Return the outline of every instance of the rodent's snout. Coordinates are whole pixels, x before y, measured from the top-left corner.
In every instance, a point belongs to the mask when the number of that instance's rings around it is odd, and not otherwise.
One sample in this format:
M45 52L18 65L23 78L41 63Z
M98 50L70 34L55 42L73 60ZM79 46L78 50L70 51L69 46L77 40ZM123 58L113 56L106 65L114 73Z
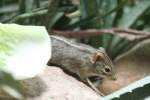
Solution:
M117 80L117 79L116 75L111 75L113 76L107 77L112 80Z
M111 73L113 74L108 75L108 79L113 80L117 80L116 74L115 73Z

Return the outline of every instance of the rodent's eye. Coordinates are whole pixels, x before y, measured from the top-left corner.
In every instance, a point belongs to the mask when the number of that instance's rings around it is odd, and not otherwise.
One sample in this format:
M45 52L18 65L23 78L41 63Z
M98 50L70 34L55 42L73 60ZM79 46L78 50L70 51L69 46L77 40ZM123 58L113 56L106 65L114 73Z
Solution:
M108 68L103 69L105 70L105 72L109 73L111 70Z
M111 73L111 68L109 66L105 66L103 69L103 71L106 75L107 74Z

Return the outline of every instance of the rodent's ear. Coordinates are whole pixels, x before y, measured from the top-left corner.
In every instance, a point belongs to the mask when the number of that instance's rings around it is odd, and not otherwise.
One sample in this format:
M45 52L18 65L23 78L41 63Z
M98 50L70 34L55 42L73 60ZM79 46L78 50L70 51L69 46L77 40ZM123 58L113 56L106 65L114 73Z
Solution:
M93 55L91 60L93 64L97 61L99 61L103 60L104 56L103 53L102 53L98 51L96 51Z
M105 53L106 53L105 49L102 47L100 47L98 48L100 52Z

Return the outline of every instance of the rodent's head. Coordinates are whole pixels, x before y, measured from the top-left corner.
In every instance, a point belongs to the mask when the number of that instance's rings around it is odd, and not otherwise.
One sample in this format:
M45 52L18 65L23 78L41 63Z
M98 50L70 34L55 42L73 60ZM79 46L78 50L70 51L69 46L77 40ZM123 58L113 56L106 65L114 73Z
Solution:
M116 79L114 69L113 63L112 62L105 51L104 48L101 48L94 53L92 61L93 61L93 67L95 67L95 71L98 76L102 77L106 77L112 80L115 80Z

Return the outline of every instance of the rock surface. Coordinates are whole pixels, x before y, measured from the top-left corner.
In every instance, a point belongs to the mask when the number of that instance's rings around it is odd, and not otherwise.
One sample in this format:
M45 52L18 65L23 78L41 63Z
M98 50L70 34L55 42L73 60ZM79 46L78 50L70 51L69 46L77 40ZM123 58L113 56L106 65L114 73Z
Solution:
M26 91L24 91L28 99L26 100L99 100L101 97L97 95L94 91L82 83L78 81L74 78L70 76L69 76L63 72L60 68L51 66L48 66L43 73L42 73L36 77L31 79L25 80L21 83L25 85Z

